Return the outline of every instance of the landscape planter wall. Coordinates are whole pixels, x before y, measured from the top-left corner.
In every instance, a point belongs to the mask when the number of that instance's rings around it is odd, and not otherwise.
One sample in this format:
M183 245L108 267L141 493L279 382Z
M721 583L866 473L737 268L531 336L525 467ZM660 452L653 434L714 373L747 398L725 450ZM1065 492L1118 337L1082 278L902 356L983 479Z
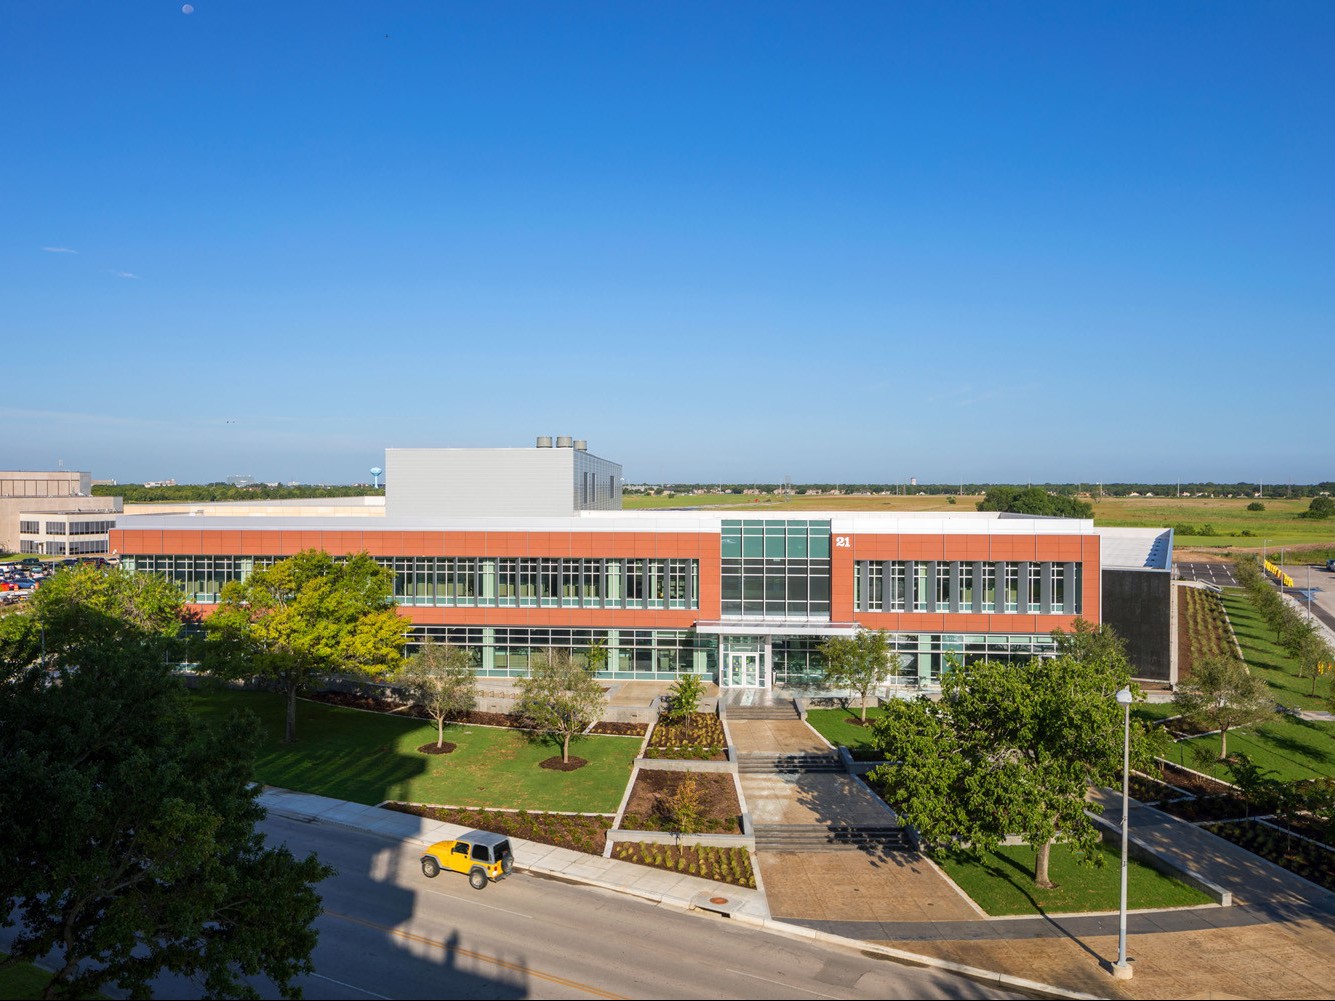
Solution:
M639 769L650 770L710 772L719 773L736 772L736 761L715 761L691 759L661 758L638 758L635 762Z
M755 851L755 840L753 835L740 834L736 835L720 834L682 834L660 831L644 831L613 829L608 831L607 838L608 842L668 843L689 846L695 845L726 848L743 847L750 851Z

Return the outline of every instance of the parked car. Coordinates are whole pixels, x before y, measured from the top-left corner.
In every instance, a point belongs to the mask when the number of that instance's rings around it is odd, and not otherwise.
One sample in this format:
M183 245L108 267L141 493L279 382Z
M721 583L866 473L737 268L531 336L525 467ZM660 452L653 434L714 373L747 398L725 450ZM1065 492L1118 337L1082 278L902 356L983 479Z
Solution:
M513 857L508 839L504 835L480 831L468 831L457 839L440 841L430 846L421 857L421 866L424 877L433 878L443 870L466 873L473 889L484 889L491 881L499 881L509 875L513 867Z

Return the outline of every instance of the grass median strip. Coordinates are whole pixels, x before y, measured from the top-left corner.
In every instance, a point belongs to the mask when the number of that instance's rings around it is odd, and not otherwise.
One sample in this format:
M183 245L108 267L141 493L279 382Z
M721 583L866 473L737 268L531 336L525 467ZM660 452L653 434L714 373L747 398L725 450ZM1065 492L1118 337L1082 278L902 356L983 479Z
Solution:
M391 800L410 802L555 811L614 813L619 805L640 741L635 737L592 736L576 744L578 755L589 763L576 771L562 772L540 768L538 763L560 751L550 743L533 741L525 731L466 725L448 728L447 739L458 747L451 755L423 755L415 748L436 741L435 724L302 701L298 705L297 742L282 744L284 705L281 695L255 692L220 691L194 694L192 704L196 712L223 715L243 708L258 715L267 735L256 762L256 779L266 784L367 804Z
M937 859L945 872L990 916L1048 913L1100 912L1118 910L1120 895L1120 856L1118 847L1105 844L1101 846L1104 862L1100 868L1082 863L1067 845L1052 846L1049 875L1056 886L1048 891L1037 887L1033 879L1035 852L1029 845L1006 846L976 862L949 858ZM1135 909L1189 906L1213 903L1207 895L1132 859L1128 869L1128 907Z

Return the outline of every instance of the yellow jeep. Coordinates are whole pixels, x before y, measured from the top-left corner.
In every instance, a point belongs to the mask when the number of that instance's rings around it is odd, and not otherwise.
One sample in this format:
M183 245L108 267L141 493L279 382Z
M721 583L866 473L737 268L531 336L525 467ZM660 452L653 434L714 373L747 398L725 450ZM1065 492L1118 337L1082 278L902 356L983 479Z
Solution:
M513 867L513 857L508 839L503 835L475 830L467 832L456 839L439 841L426 849L421 858L421 866L424 877L433 878L443 869L467 874L472 887L479 890L485 888L489 881L497 881L509 875Z

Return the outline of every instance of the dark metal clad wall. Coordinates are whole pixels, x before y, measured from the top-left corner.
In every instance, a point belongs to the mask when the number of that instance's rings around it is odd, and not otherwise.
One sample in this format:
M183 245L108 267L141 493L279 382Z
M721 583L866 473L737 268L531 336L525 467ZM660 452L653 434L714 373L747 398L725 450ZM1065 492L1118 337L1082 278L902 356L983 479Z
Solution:
M1155 571L1119 571L1105 568L1102 572L1103 598L1103 621L1114 628L1126 641L1128 654L1135 677L1166 682L1170 680L1171 654L1171 573Z

